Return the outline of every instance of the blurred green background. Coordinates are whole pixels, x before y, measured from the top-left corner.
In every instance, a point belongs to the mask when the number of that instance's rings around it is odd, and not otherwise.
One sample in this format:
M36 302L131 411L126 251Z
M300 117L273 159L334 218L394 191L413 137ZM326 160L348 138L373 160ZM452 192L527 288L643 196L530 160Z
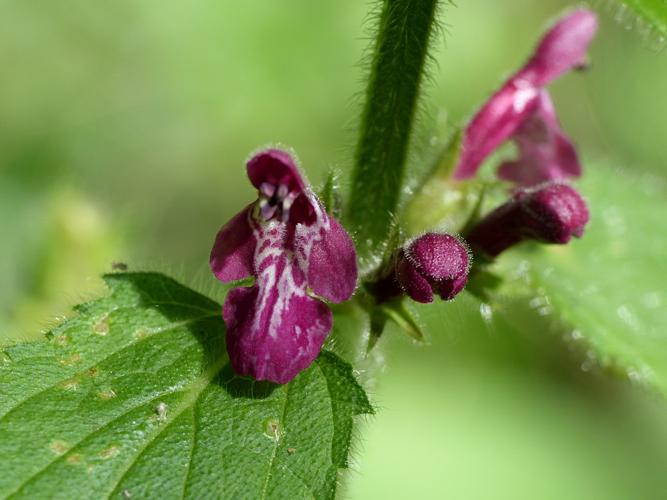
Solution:
M349 169L363 83L360 58L368 43L368 3L356 0L194 1L118 0L103 5L81 0L5 0L0 7L0 151L0 276L0 343L36 338L74 304L103 291L98 275L111 269L112 262L126 262L130 268L163 270L206 292L217 289L206 260L217 228L254 196L244 172L244 161L253 150L269 143L287 144L297 151L313 185L321 182L328 168ZM371 391L380 412L363 427L342 496L352 498L659 498L667 496L667 406L657 397L597 373L585 372L556 332L544 336L544 320L533 312L512 307L494 324L484 321L474 300L465 296L453 304L422 309L422 320L432 333L430 347L416 347L392 331L381 340L387 363ZM636 28L635 19L600 1L601 30L591 49L591 71L564 77L551 87L565 131L577 140L585 156L639 173L667 174L667 98L667 59L651 37ZM462 0L444 11L446 41L438 41L412 166L446 134L446 125L463 119L528 55L546 23L571 3L553 0Z

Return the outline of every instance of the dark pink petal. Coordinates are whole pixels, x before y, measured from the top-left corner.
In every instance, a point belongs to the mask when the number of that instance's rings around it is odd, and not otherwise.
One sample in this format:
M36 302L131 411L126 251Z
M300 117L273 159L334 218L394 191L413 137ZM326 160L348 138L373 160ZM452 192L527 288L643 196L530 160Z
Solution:
M257 154L250 159L247 164L247 171L250 181L258 190L263 199L260 200L260 209L263 216L266 220L273 218L278 211L281 219L286 222L311 224L314 220L314 208L310 203L308 194L309 189L303 179L293 158L287 152L276 149L268 149ZM275 198L269 201L273 195Z
M323 343L332 326L332 315L325 303L305 295L286 293L279 287L270 288L254 286L247 288L236 288L229 293L224 304L223 315L227 328L227 349L235 372L243 376L250 376L258 380L266 380L276 383L287 383L313 362L320 352Z
M465 130L459 160L453 174L454 179L463 180L475 176L479 168L486 157L514 134L526 118L531 115L538 104L539 91L531 86L510 80L495 94L490 98L474 117Z
M264 183L274 186L285 185L291 191L302 191L305 186L304 182L293 158L287 152L276 149L268 149L257 154L250 159L247 163L247 169L248 177L252 183L259 191Z
M457 238L445 233L427 233L405 246L399 258L396 273L398 281L401 286L410 297L419 302L431 302L434 290L445 300L450 300L462 290L467 282L470 260L467 247Z
M509 248L524 240L535 240L547 243L562 244L568 243L573 236L581 238L589 218L589 213L585 202L576 190L569 185L553 182L530 189L517 191L512 199L494 210L477 223L466 236L467 241L475 252L494 257Z
M324 219L315 234L311 229L314 225L309 227L307 231L297 231L301 236L300 247L304 251L309 244L312 245L306 263L308 271L308 284L315 294L333 302L338 303L348 300L355 290L357 278L356 252L353 242L345 230L334 218L330 217L322 210ZM305 252L298 254L302 260ZM308 241L312 237L312 243Z
M539 94L543 87L563 73L584 63L588 46L597 29L597 19L593 12L583 9L578 9L566 16L552 27L539 44L532 58L516 73L490 98L469 123L465 130L460 158L453 174L454 179L461 180L473 177L487 156L518 131L522 123L532 115L534 110L539 106ZM560 133L561 137L553 140L561 150L560 155L564 157L569 153L570 142ZM503 168L504 175L511 177L523 170L523 165L509 165ZM569 167L560 167L561 171Z
M417 267L423 276L432 281L451 280L467 274L469 266L469 257L467 249L457 237L444 233L427 233L412 242L406 249L406 255Z
M438 288L438 292L441 298L446 301L451 300L462 291L465 287L467 283L468 279L468 275L466 274L453 280L446 280L442 282Z
M350 297L356 284L356 256L352 241L337 221L330 219L299 173L294 161L287 152L271 149L255 155L248 163L248 175L258 191L258 200L229 222L219 233L211 257L211 267L218 278L228 281L251 275L257 278L253 287L233 289L228 295L223 308L223 315L227 328L227 348L233 368L238 374L285 384L311 364L318 355L332 325L332 314L325 303L308 295L309 285L316 294L338 303Z
M418 302L423 303L429 303L433 301L433 293L431 284L421 275L416 267L403 255L398 262L396 270L396 277L401 287L409 297Z
M598 26L596 14L586 9L576 9L558 21L546 34L540 42L533 56L516 76L530 81L532 85L541 87L546 85L562 74L576 67L583 66L586 62L586 54L588 47L596 32Z
M521 229L524 222L520 209L513 199L496 208L484 217L465 235L465 239L475 253L483 254L490 257L495 257L507 249L517 244L523 240Z
M567 184L557 183L551 183L532 190L518 193L515 197L521 206L525 221L522 230L523 234L533 239L549 243L566 244L572 236L581 237L590 217L586 203L576 190Z
M300 223L308 225L313 223L316 217L314 208L305 192L303 192L298 196L297 196L291 208L290 222L295 223Z
M299 251L299 229L311 227L273 221L258 221L255 230L257 241L254 257L256 282L252 288L236 288L229 293L223 309L223 315L227 328L227 348L235 371L242 375L248 375L260 380L267 380L278 383L286 383L312 363L319 353L323 343L332 326L331 313L325 303L307 295L306 271L295 256Z
M513 136L519 152L519 158L514 161L503 162L498 169L498 177L528 187L548 181L577 177L581 176L581 168L575 147L569 139L562 131L556 117L552 101L545 90L540 93L539 105L531 116L526 119Z
M250 204L229 221L217 234L213 248L210 255L210 265L213 272L218 279L224 282L239 280L254 275L253 255L255 250L256 242L251 225L250 219L254 204Z

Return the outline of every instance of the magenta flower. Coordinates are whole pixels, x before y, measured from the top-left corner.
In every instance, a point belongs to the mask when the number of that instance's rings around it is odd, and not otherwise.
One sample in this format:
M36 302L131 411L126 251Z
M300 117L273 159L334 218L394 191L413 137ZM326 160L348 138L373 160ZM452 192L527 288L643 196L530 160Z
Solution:
M464 288L467 282L470 264L470 260L467 247L456 237L443 233L427 233L409 243L400 251L396 268L396 278L401 287L413 300L424 303L433 302L433 292L437 293L444 300L451 300Z
M238 374L285 384L311 364L318 354L332 326L332 315L325 302L312 296L308 292L337 303L347 300L355 290L357 275L356 254L353 242L339 223L328 215L320 202L302 178L292 157L283 150L269 149L256 155L247 162L247 170L250 181L258 190L259 197L230 220L218 233L211 253L210 264L215 276L224 283L255 276L254 286L235 288L228 293L222 313L227 327L227 348L233 368Z
M473 177L486 157L508 139L513 139L519 149L519 159L502 163L498 170L498 176L524 186L534 185L546 181L580 176L581 169L575 148L570 140L561 130L550 97L544 87L565 72L585 65L587 48L597 29L597 19L593 12L579 8L570 13L556 23L544 36L529 61L504 84L484 105L467 125L463 139L461 156L453 174L455 179L461 180Z
M494 210L477 223L466 236L466 240L477 254L493 257L524 240L533 240L548 243L567 244L573 236L581 238L589 218L587 205L577 191L569 185L557 182L552 182L535 188L518 190L509 201Z

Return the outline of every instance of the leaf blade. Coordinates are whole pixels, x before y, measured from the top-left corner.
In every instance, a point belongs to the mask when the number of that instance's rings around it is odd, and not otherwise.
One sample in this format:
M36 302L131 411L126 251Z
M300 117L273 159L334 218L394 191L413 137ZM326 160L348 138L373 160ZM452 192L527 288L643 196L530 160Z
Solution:
M0 479L0 496L16 498L42 496L70 498L85 494L97 497L158 495L163 498L184 498L256 496L289 496L296 491L306 495L334 496L335 478L341 462L333 453L334 439L342 440L347 457L353 416L371 409L365 394L352 375L351 369L333 354L325 353L308 369L284 387L237 378L232 372L224 345L224 328L218 304L157 273L128 273L104 277L112 291L108 297L77 307L79 315L55 329L49 342L18 345L7 350L7 361L0 364L0 463L5 474ZM352 406L333 399L336 384L354 388L359 399ZM330 380L321 373L322 367L336 362L350 370ZM332 424L334 411L343 412L345 424L341 430ZM33 367L48 368L44 377L35 375ZM299 403L288 403L288 394Z
M527 277L533 289L541 293L534 300L545 307L546 315L551 311L572 330L572 336L587 345L589 361L623 374L633 380L651 385L667 396L667 334L663 331L667 320L667 309L660 306L667 302L661 271L667 239L662 229L667 211L667 193L664 180L656 178L639 178L601 166L590 167L582 180L581 191L589 201L591 220L583 238L563 247L547 247L524 257L530 266L528 273L516 273Z
M664 46L664 38L667 37L667 4L661 0L621 0L621 3L632 11L640 18L642 22L647 24L654 33L657 38L662 38L660 45ZM622 15L619 12L619 17Z

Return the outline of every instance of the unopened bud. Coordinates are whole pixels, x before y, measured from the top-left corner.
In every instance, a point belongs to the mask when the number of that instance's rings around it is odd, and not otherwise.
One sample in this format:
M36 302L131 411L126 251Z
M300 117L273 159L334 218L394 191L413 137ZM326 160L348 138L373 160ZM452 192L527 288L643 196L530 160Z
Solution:
M464 288L467 281L470 264L470 259L467 247L457 238L448 234L440 233L428 233L407 244L400 253L396 270L396 277L401 287L413 300L424 303L432 302L434 292L439 295L445 300L451 300Z
M572 236L581 237L589 218L589 213L585 202L576 190L567 184L559 183L550 183L530 190L521 190L514 194L513 198L493 211L485 217L466 235L466 239L474 251L492 257L496 256L508 248L524 240L534 240L547 243L564 244L569 242Z

